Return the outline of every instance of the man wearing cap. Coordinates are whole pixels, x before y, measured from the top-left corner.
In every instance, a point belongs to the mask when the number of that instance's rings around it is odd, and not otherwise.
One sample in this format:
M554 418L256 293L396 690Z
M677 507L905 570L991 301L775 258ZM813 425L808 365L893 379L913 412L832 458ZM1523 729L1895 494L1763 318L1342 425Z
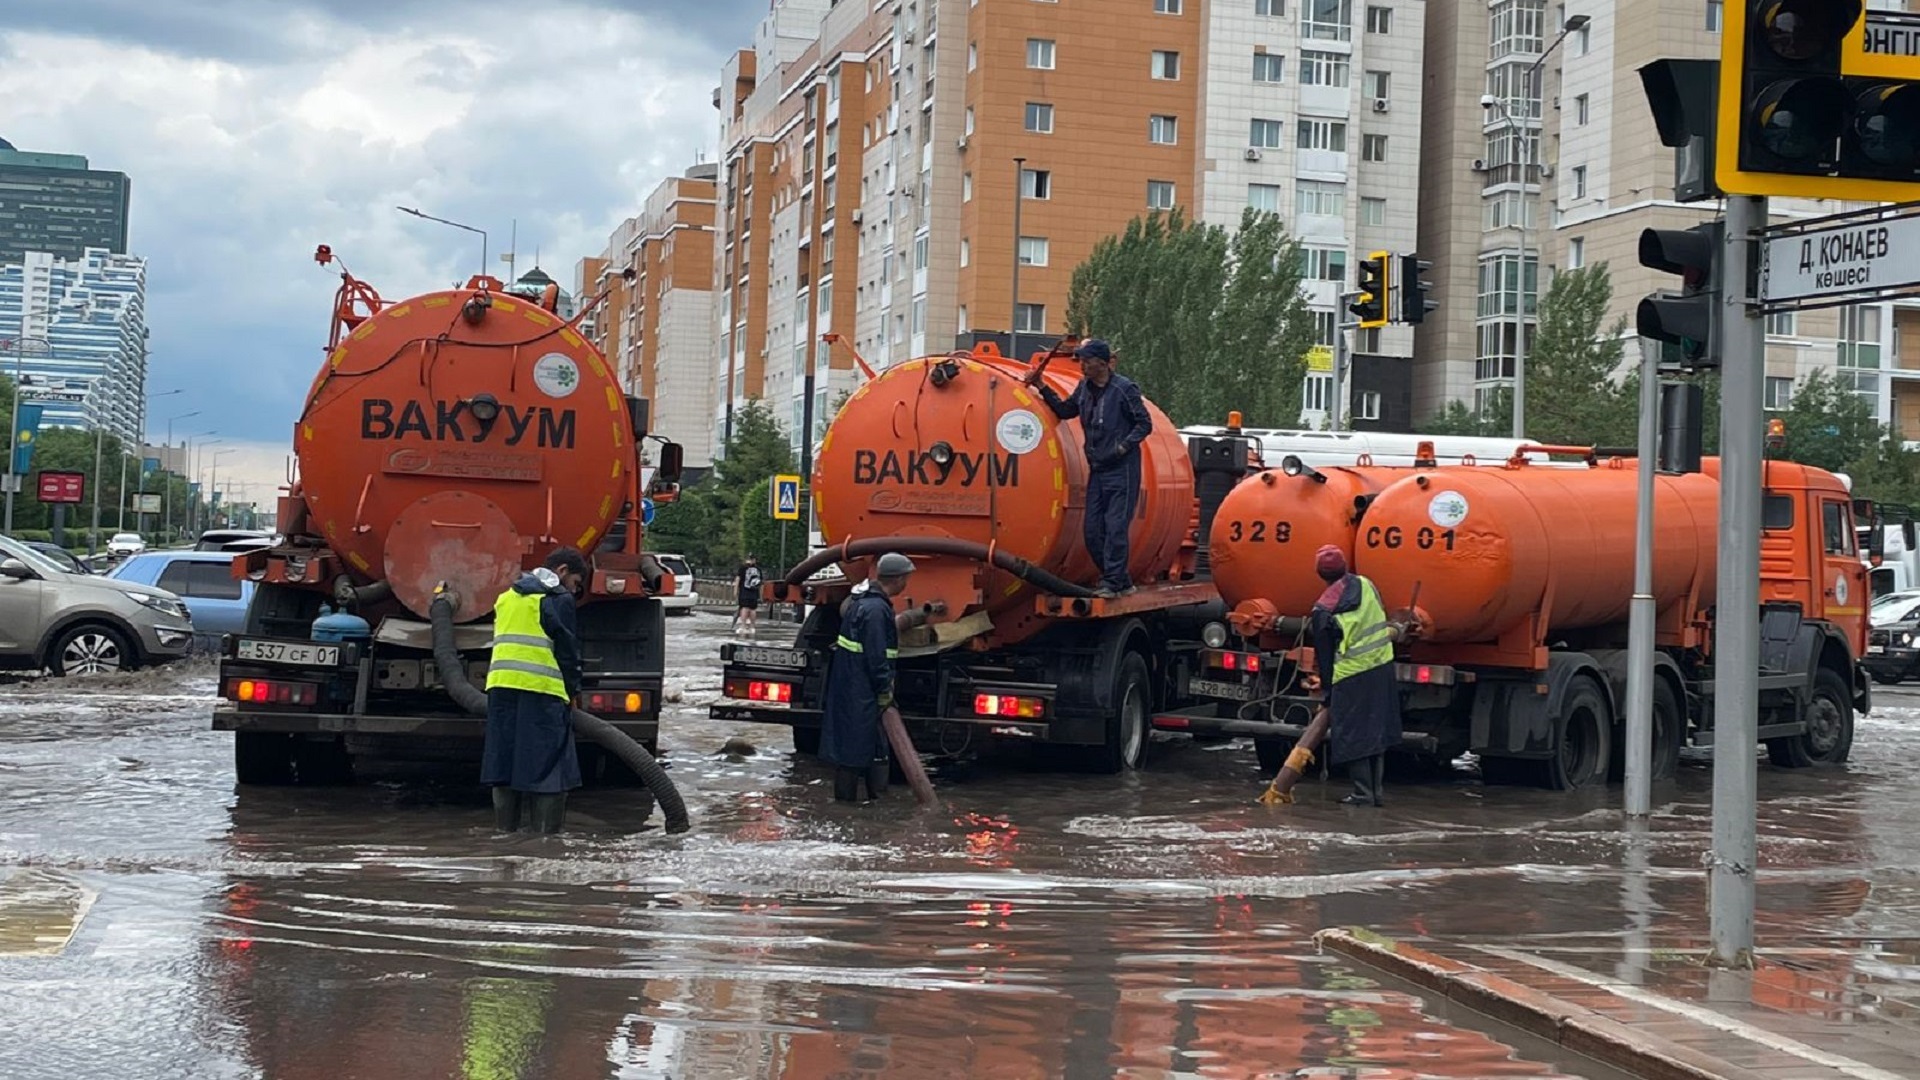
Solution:
M563 820L567 792L582 783L571 722L571 701L581 687L583 665L578 637L575 598L590 570L583 554L572 548L556 548L540 567L524 574L495 602L492 650L486 683L488 710L483 748L482 783L491 787L497 827L506 832L519 828L523 798L529 802L531 823L538 832L558 832Z
M903 592L915 565L900 553L886 553L877 560L874 582L865 583L842 604L839 636L828 667L819 755L822 760L835 766L834 799L841 801L858 801L861 781L865 781L869 800L885 792L889 773L888 747L880 726L881 711L893 705L894 667L899 641L892 600Z
M1325 545L1316 552L1316 572L1327 586L1313 608L1310 623L1317 673L1326 694L1331 721L1327 762L1346 765L1355 790L1340 801L1349 805L1383 806L1385 750L1399 742L1402 730L1398 685L1394 667L1394 644L1405 632L1403 625L1390 621L1374 583L1349 571L1344 553L1335 545Z
M1140 445L1153 429L1139 386L1113 370L1113 354L1105 341L1097 338L1084 341L1074 352L1082 368L1082 381L1064 401L1042 382L1037 366L1026 378L1059 419L1081 419L1089 471L1083 531L1088 551L1101 572L1100 595L1109 597L1131 593L1129 530L1136 508L1141 479Z

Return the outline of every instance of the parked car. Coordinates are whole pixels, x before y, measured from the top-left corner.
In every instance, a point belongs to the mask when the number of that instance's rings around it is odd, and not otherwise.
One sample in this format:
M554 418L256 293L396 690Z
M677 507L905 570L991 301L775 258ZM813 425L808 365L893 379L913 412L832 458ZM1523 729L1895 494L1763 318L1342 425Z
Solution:
M203 649L217 648L221 635L244 631L247 609L254 590L254 582L235 579L231 574L233 555L221 552L181 551L156 551L135 555L110 571L109 578L156 586L181 597L192 616L197 646Z
M234 552L269 546L273 543L274 535L271 531L250 529L217 529L203 532L197 541L194 550L200 552Z
M1875 681L1890 685L1920 675L1920 593L1891 594L1875 602L1870 611L1871 624L1867 653L1862 664Z
M27 546L45 556L69 572L79 574L91 574L92 572L87 563L63 547L49 542L33 541L27 542Z
M682 555L655 553L655 557L667 571L674 576L676 587L673 595L660 598L665 613L671 615L684 615L694 610L698 601L693 571Z
M138 533L122 532L113 535L108 541L107 552L111 557L122 558L147 550L145 541Z
M26 544L0 535L0 667L27 671L50 670L57 675L94 675L168 662L186 656L193 639L193 626L182 600L162 589L133 581L73 573Z

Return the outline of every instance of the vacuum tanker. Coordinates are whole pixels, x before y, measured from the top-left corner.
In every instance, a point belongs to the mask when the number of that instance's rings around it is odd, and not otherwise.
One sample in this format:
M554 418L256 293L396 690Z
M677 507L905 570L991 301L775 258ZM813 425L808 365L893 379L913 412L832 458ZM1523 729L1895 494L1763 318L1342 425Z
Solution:
M279 537L272 547L238 556L234 572L258 583L244 633L225 643L217 728L236 731L236 760L241 783L325 780L347 776L355 754L478 757L484 721L448 701L454 680L435 658L432 620L436 600L450 610L452 647L471 684L485 674L495 599L521 575L563 545L588 554L592 570L578 614L587 670L581 706L643 744L656 741L664 660L662 611L655 597L673 591L671 576L640 550L641 450L647 422L646 402L624 395L604 358L546 298L509 295L494 278L475 277L465 287L389 302L344 271L325 359L292 430L298 474L279 502ZM679 470L680 447L660 445L657 481L669 489ZM612 765L586 746L588 776Z
M1200 520L1250 465L1249 441L1232 436L1184 440L1157 406L1147 403L1154 430L1140 447L1140 493L1129 536L1135 593L1111 599L1094 595L1098 574L1082 540L1088 470L1079 420L1059 420L1024 379L1032 367L984 346L892 366L859 388L832 421L822 441L812 480L813 505L828 546L767 587L772 600L804 599L814 607L793 649L724 646L726 701L712 708L717 719L792 725L801 750L816 748L824 668L838 633L839 603L850 586L805 585L816 572L837 562L848 582L864 581L877 555L894 550L914 558L917 568L896 606L907 624L898 667L898 701L916 740L951 751L988 738L1026 739L1075 749L1089 762L1110 771L1135 766L1142 757L1152 708L1183 702L1203 622L1221 612L1200 560ZM1052 389L1063 397L1072 392L1078 375L1049 365L1059 350L1035 359Z

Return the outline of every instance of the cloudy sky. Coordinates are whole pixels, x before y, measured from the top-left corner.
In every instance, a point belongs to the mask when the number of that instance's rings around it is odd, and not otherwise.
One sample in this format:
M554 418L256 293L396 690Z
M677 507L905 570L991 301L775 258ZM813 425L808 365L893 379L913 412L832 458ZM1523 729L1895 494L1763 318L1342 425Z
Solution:
M236 452L221 459L222 472L250 485L233 495L269 503L283 476L292 420L321 358L335 278L310 257L322 242L389 298L448 286L479 267L478 237L396 212L400 204L488 230L495 268L517 218L522 273L534 259L570 289L576 259L601 250L608 234L660 180L713 153L717 118L710 101L724 55L749 43L764 0L0 0L0 135L22 150L76 153L133 178L132 250L149 259L150 391L182 390L152 405L150 435L158 442L170 415L199 412L174 424L174 440L208 431Z

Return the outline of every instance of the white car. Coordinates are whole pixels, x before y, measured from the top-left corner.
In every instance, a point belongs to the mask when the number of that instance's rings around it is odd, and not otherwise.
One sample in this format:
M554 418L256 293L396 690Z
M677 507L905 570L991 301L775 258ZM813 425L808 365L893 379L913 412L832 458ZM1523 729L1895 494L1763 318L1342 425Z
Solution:
M137 533L124 532L114 534L109 540L106 546L108 555L115 558L123 558L146 551L146 545L142 537Z
M698 601L693 571L682 555L654 553L662 565L675 579L675 591L673 595L660 598L666 614L687 614L694 610Z

